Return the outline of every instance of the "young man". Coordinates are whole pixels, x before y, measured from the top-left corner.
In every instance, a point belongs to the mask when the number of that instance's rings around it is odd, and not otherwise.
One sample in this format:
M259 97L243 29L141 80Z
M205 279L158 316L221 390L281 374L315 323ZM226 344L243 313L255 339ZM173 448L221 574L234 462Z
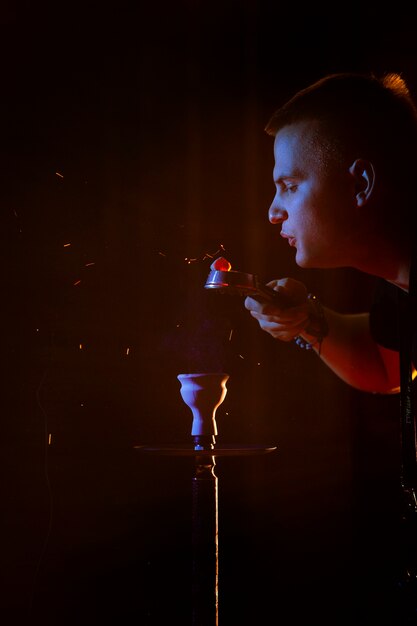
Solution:
M287 244L295 249L295 262L302 268L351 267L377 277L377 289L371 310L358 314L342 314L321 305L304 284L291 278L279 278L269 283L282 297L275 302L246 297L245 307L264 330L274 338L284 341L296 341L299 346L313 349L328 366L346 383L361 390L383 394L408 391L409 395L401 397L403 463L401 481L404 496L399 536L402 541L394 589L403 593L394 602L394 619L389 624L415 624L417 612L417 482L414 417L412 413L412 381L417 363L417 342L412 340L412 331L417 325L416 284L417 140L417 112L405 82L399 75L391 74L380 78L350 74L329 75L301 91L274 113L265 130L274 137L275 165L273 175L276 191L269 212L269 221L279 227L278 232ZM406 355L406 368L400 367Z
M269 222L279 226L280 236L295 249L295 261L300 267L311 268L351 267L379 277L381 284L373 310L353 315L341 314L320 305L303 284L290 278L281 278L268 283L295 305L280 306L246 297L245 306L264 331L283 341L295 340L300 346L314 349L331 369L348 384L365 391L384 393L398 392L400 384L397 292L408 293L411 255L417 207L417 112L405 81L395 73L380 78L356 74L338 74L325 77L297 94L273 114L265 130L274 137L275 166L273 174L276 192L269 210Z

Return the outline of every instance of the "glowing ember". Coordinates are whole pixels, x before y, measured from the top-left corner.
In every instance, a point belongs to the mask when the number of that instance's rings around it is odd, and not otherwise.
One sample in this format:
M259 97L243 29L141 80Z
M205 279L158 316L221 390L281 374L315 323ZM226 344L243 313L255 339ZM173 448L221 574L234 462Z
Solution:
M223 257L218 257L212 264L210 268L211 270L224 271L231 271L232 266L231 265L229 261Z

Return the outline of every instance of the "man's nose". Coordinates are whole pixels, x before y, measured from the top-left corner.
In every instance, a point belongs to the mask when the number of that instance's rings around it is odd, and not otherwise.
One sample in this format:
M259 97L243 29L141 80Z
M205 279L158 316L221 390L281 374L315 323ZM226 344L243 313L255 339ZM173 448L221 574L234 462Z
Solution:
M287 212L283 209L278 206L275 202L273 202L270 207L268 213L268 218L271 224L279 224L286 220L288 216Z

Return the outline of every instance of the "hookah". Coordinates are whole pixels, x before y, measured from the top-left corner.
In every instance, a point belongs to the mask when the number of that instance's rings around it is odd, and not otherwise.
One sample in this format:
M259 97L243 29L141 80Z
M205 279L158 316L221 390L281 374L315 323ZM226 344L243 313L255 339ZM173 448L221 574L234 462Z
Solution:
M159 445L151 446L139 445L134 447L142 452L162 455L194 457L194 473L192 477L192 550L193 554L192 573L192 626L219 626L219 552L218 477L216 473L216 458L227 456L244 456L269 453L276 450L276 446L217 444L218 430L215 413L226 397L229 374L224 372L193 372L177 374L180 385L180 397L192 412L191 441L183 445ZM255 275L231 271L230 263L221 257L213 263L205 287L232 295L252 295L270 299L278 297L276 292L269 287L260 285Z
M227 393L226 383L229 379L228 373L214 373L201 372L179 374L177 377L181 384L180 395L185 403L192 411L191 444L178 445L134 446L142 452L175 456L190 456L195 458L194 471L192 479L192 550L193 554L192 571L192 626L218 626L219 606L219 550L218 477L216 473L216 458L224 456L238 456L268 453L276 450L276 446L252 445L239 445L217 444L216 439L218 432L216 420L216 411L224 400Z

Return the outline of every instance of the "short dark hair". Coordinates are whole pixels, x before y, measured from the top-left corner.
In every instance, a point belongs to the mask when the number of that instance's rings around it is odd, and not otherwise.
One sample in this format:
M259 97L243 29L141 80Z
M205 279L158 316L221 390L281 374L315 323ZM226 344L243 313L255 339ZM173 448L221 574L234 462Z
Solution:
M347 158L367 158L373 161L386 176L402 174L413 178L412 185L417 174L417 109L405 80L398 73L388 73L379 78L372 74L338 73L328 75L299 91L283 105L274 112L265 129L269 135L275 136L280 129L290 124L304 120L317 120L327 140L338 154Z

